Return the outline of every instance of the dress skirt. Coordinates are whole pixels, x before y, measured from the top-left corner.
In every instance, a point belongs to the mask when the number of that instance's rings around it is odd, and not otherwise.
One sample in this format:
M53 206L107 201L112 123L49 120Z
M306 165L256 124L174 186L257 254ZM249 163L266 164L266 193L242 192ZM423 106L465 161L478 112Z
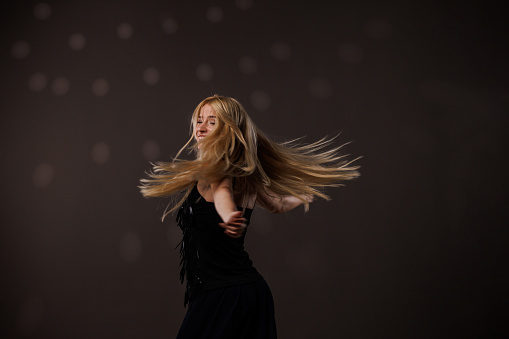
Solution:
M268 286L264 279L260 276L258 280L252 283L248 283L210 290L202 292L191 301L188 309L178 334L177 339L248 339L273 339L277 337L276 330L274 307L272 295Z

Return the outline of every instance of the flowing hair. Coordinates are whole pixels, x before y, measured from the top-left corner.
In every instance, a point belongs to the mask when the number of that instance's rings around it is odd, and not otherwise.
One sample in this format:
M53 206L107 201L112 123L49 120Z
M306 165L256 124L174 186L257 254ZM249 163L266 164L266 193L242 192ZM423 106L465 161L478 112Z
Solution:
M236 99L215 95L203 100L194 110L191 121L191 137L171 162L156 162L147 178L141 179L140 191L144 197L173 197L173 201L169 206L173 206L170 210L166 209L162 218L181 206L198 180L208 184L220 181L226 177L235 178L234 193L241 193L244 198L261 192L269 196L295 196L303 202L306 212L310 205L301 195L313 195L329 200L328 196L319 190L324 187L341 186L344 181L359 177L358 166L351 166L352 161L347 161L344 155L339 155L338 151L343 146L330 148L333 139L324 138L310 144L302 144L301 138L281 143L271 141L253 122L241 104ZM203 107L208 104L216 114L215 128L202 140L196 141L194 137L197 119ZM183 160L178 157L186 149L194 150L197 157L193 160Z

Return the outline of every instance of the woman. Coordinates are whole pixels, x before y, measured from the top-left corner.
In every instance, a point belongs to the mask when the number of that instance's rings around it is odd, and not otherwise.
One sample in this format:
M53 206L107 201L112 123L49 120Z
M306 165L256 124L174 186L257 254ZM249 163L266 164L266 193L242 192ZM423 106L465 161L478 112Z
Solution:
M232 98L215 95L202 101L194 111L191 122L192 136L179 152L173 162L156 164L148 179L142 179L141 193L146 197L175 197L180 193L184 193L181 199L174 203L170 211L165 211L163 217L178 208L177 223L183 231L183 238L180 244L181 262L181 281L186 281L185 305L190 304L177 338L276 338L273 300L267 284L253 266L243 245L247 227L255 204L275 213L287 212L302 204L306 211L315 196L328 199L319 189L324 187L341 185L342 181L353 179L358 176L357 167L352 166L337 154L338 148L324 150L332 141L324 139L308 145L293 142L277 143L269 140L254 124L240 103ZM181 152L190 146L196 152L196 159L187 161L178 159Z

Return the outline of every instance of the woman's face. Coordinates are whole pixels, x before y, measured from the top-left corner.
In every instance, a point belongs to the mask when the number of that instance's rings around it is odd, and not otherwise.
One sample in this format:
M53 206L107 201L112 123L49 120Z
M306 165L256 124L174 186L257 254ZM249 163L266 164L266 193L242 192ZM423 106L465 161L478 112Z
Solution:
M202 108L198 115L194 131L194 136L197 141L199 141L206 137L210 132L214 129L216 121L216 117L215 113L210 105L206 103Z

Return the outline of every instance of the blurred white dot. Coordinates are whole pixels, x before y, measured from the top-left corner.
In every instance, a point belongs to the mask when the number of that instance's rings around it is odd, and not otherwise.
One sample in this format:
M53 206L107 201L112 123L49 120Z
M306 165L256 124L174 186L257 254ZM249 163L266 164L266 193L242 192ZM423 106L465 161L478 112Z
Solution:
M158 83L160 78L160 75L157 69L153 68L148 68L144 71L143 76L143 78L146 83L150 85L154 85Z
M212 67L207 64L201 64L197 67L196 74L199 80L204 81L209 81L212 79L214 72L212 68Z
M239 69L240 69L242 73L248 74L252 74L256 72L257 66L256 60L251 57L245 56L240 59L239 64Z
M106 143L102 142L98 142L93 146L91 154L92 156L93 161L98 164L104 164L109 160L110 156L110 149L108 145Z
M260 90L257 90L252 93L250 97L251 101L251 104L257 109L262 111L268 109L268 106L269 108L271 102L270 98L268 94Z
M37 92L42 91L47 85L47 78L45 74L39 72L32 75L29 80L28 83L29 89L35 92Z
M51 11L52 13L51 7L46 3L40 3L36 5L35 5L33 10L35 17L41 20L43 20L48 19L51 15Z
M96 96L101 97L105 95L109 92L110 87L108 82L104 79L100 78L95 80L92 84L92 91Z
M210 7L207 11L206 15L208 20L213 23L217 23L221 21L223 18L223 12L221 8L214 6L215 7Z
M291 55L291 49L289 45L283 42L275 42L271 47L271 54L275 59L283 61L289 59Z
M163 31L167 34L173 34L177 31L178 27L178 25L177 21L172 18L166 18L162 23L162 27Z
M325 98L329 97L332 93L332 87L330 83L325 79L321 78L314 78L309 82L308 87L309 90L312 95L319 98Z
M53 166L47 163L42 163L37 166L34 171L32 176L32 180L35 186L41 188L45 187L49 185L53 179L54 175L54 171Z
M20 307L18 312L17 321L17 326L20 333L24 336L29 336L34 334L42 323L44 311L44 307L42 299L38 297L31 297L26 299Z
M30 45L25 41L18 41L13 44L11 51L12 56L18 59L22 59L28 56L30 52Z
M359 45L349 43L345 43L345 44L340 45L338 50L338 54L341 60L346 63L357 64L362 61L363 57L363 52Z
M147 140L144 144L143 143L142 150L143 155L147 160L152 161L157 160L160 154L160 147L158 143L154 140Z
M62 95L66 94L69 90L70 85L68 80L64 77L59 77L55 79L54 79L51 85L51 89L54 94L57 95Z
M123 23L118 26L117 31L118 36L122 39L128 39L132 36L133 32L133 29L131 25L127 23Z
M72 35L71 36L69 39L69 45L71 49L75 50L79 50L83 49L86 43L86 39L85 38L82 34L77 33Z
M238 8L242 10L246 10L250 9L253 5L253 0L236 0L235 3L237 7Z
M372 38L378 39L382 39L386 38L390 35L392 31L391 26L388 22L382 19L377 19L366 22L364 28L367 35Z
M121 255L125 261L130 263L134 262L138 260L140 256L142 248L141 241L138 235L133 232L128 232L120 239L119 249Z

